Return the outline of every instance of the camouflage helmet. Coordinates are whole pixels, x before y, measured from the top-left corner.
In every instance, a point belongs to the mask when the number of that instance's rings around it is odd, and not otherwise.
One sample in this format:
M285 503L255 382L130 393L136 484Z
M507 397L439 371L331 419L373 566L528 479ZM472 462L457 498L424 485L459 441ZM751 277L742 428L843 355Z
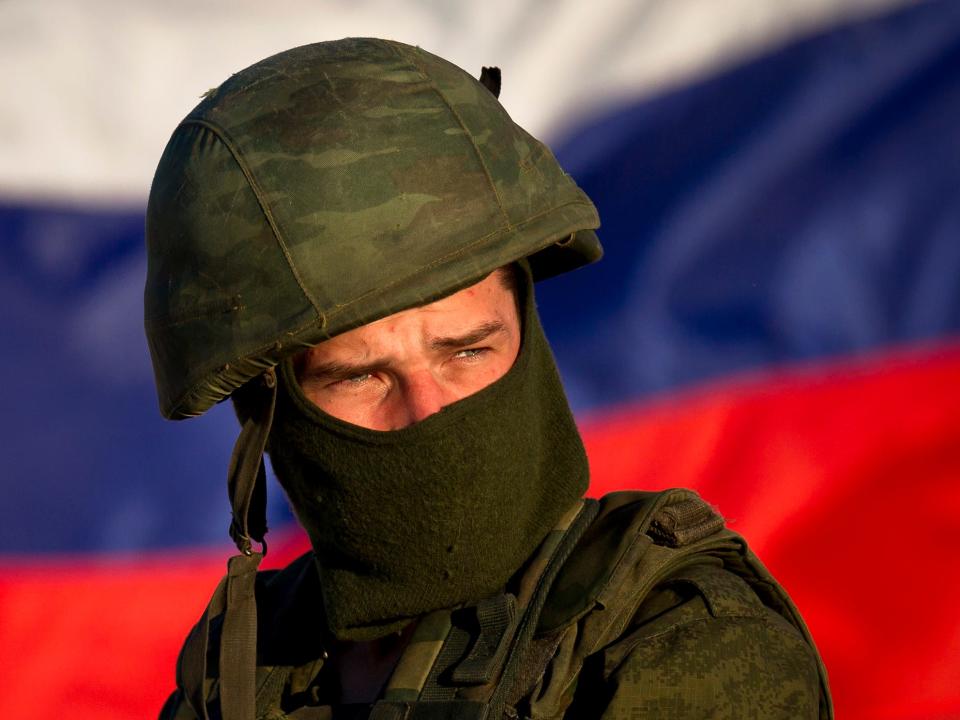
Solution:
M157 168L150 194L146 225L148 268L145 292L145 323L162 414L174 420L200 414L250 380L302 348L409 307L427 303L475 283L496 268L527 256L538 279L596 260L602 252L593 230L600 225L595 207L557 163L550 150L514 123L488 88L453 64L413 46L377 39L346 39L309 45L282 52L237 73L209 94L175 129Z

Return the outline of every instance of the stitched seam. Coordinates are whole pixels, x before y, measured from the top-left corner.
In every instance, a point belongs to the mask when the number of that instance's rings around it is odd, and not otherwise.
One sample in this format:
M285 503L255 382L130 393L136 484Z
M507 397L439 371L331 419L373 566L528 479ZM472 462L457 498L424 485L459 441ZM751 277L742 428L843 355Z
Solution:
M413 66L449 110L469 140L484 173L508 229L514 228L504 207L502 199L493 181L492 176L480 150L473 136L460 115L437 86L433 79L429 77L415 59L408 57L392 44L386 45L402 60Z
M194 321L237 312L244 310L247 306L234 297L228 301L206 303L201 309L189 314L167 315L158 315L146 318L145 322L151 329L158 330L166 329Z
M205 128L212 132L227 148L245 177L273 233L279 247L297 284L320 318L321 327L327 323L317 301L309 291L296 268L291 255L282 237L277 220L265 199L261 188L251 170L244 160L239 149L222 127L205 119L189 118L183 121L182 125L197 125Z
M224 365L225 360L220 356L217 361L209 363L201 373L201 379L186 390L177 398L176 403L171 406L171 410L175 412L185 405L186 399L195 397L199 389L208 384L208 375ZM262 354L276 346L276 340L259 346L252 350L239 354L239 360L246 360L253 356ZM294 336L308 329L317 326L316 320L312 320L284 333L288 336ZM230 353L231 357L236 353Z

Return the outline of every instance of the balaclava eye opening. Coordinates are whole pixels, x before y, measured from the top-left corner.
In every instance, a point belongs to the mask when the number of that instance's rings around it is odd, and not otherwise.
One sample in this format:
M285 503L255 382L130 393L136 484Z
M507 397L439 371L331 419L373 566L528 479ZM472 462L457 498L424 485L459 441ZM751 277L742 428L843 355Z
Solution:
M587 459L536 311L529 269L524 262L519 291L523 334L519 355L510 370L496 382L413 425L393 432L370 430L333 418L304 396L296 380L291 359L281 365L276 411L268 447L274 469L314 547L329 630L340 639L364 640L383 636L423 613L483 598L500 590L588 485Z

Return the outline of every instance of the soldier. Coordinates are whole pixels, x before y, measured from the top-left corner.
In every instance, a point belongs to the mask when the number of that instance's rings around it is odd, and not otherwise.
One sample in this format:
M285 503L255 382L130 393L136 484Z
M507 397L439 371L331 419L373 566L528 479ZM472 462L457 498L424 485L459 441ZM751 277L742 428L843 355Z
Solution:
M586 457L535 310L533 282L599 259L597 211L544 146L512 122L497 100L500 72L484 70L480 81L419 48L377 39L349 39L299 47L254 64L210 92L176 129L157 168L148 206L145 318L162 412L168 419L190 417L231 396L242 426L228 473L233 538L240 550L180 654L176 690L162 711L163 718L653 718L832 717L825 673L808 632L791 601L742 541L705 502L689 491L615 493L597 501L582 499L589 480ZM256 572L266 545L264 451L314 549L281 571Z

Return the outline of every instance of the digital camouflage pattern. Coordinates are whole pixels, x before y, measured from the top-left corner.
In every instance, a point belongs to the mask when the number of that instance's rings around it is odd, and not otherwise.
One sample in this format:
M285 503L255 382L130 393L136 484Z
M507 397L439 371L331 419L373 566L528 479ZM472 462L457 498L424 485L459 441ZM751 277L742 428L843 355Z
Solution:
M593 659L590 676L584 678L580 697L586 697L589 686L604 687L609 701L601 716L605 720L692 718L790 718L814 720L820 716L816 657L811 647L790 623L764 606L743 579L705 561L675 574L645 606L624 636ZM595 717L588 712L581 714L575 708L571 717Z
M834 717L826 672L807 628L792 601L738 534L724 528L721 518L691 490L670 490L659 493L619 492L602 497L598 516L555 582L539 624L540 643L552 640L551 670L529 691L523 715L533 718L578 718L680 720L699 718L800 718L828 720Z
M284 357L341 332L468 287L498 267L528 255L539 278L597 260L601 250L592 229L600 224L593 204L561 169L548 148L515 125L490 91L461 69L416 47L377 39L347 39L293 48L240 71L210 93L175 129L156 171L147 211L148 272L145 293L145 322L162 415L174 419L199 414Z
M660 493L623 492L585 503L594 509L550 588L519 672L508 677L507 703L501 715L484 715L483 703L504 681L504 673L479 682L450 682L460 668L484 654L476 636L454 653L447 652L456 642L456 614L473 608L427 614L404 652L380 701L372 706L336 706L337 677L327 656L318 578L311 555L304 556L284 570L259 573L257 596L265 632L258 647L256 717L274 720L318 718L511 718L587 720L743 720L831 720L833 714L826 674L806 627L786 594L737 534L690 514L668 534L651 529L672 507L686 505L711 510L691 491L673 490ZM568 513L506 590L515 597L518 615L530 605L556 547L562 545L565 528L578 522ZM160 720L195 720L201 714L190 705L192 689L181 685L166 704ZM215 677L211 677L210 717L219 717Z

